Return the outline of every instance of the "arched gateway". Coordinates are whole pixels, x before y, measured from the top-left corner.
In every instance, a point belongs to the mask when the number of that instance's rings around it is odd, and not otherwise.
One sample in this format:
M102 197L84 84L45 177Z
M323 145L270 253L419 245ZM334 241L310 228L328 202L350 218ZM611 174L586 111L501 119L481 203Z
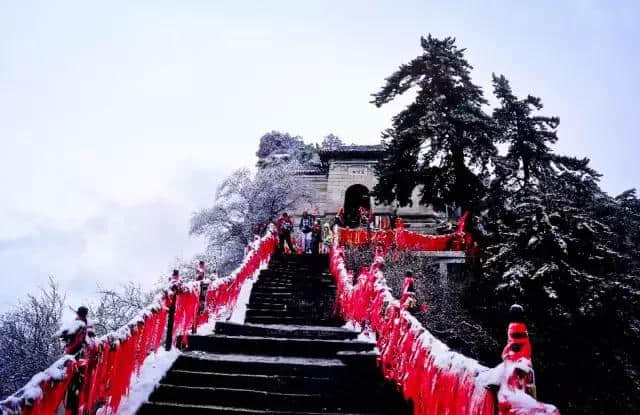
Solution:
M312 212L319 218L331 219L341 207L345 209L346 219L356 226L352 218L355 212L361 207L371 208L375 215L387 215L393 212L394 206L376 204L370 193L377 183L375 168L376 164L384 155L384 149L382 145L349 145L320 151L319 155L322 167L305 168L297 173L310 184L314 192L312 201L296 208L292 213L299 215L305 210ZM413 206L398 209L398 213L405 221L410 226L419 231L423 224L434 221L436 215L432 209L428 207L420 206L418 202L418 193L416 189Z
M360 184L356 184L351 186L346 190L344 200L344 209L346 224L349 226L354 227L358 225L360 220L360 209L364 208L370 211L371 207L371 202L369 193L369 189L365 186Z

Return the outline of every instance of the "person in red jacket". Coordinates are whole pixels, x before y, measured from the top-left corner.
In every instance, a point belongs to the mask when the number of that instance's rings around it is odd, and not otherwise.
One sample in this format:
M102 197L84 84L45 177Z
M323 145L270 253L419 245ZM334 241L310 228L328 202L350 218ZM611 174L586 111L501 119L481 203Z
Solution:
M292 245L291 236L294 226L292 221L286 212L278 219L276 224L278 231L280 242L279 246L281 253L285 253L285 243L286 243L291 253L295 252Z
M417 305L415 289L415 284L412 271L407 271L405 275L405 279L403 283L402 294L400 301L402 307L407 310L411 312L417 310Z

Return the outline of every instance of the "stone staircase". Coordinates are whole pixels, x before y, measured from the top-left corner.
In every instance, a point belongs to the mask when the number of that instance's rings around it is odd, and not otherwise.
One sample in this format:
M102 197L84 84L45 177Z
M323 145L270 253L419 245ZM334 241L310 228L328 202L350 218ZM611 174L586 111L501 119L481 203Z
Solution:
M392 385L385 382L376 365L375 344L358 340L358 333L341 327L343 323L333 313L335 291L326 256L291 256L273 258L268 270L262 271L252 290L245 325L219 321L213 335L189 335L189 347L180 356L138 413L142 415L155 414L279 414L286 415L341 414L411 414L411 409Z

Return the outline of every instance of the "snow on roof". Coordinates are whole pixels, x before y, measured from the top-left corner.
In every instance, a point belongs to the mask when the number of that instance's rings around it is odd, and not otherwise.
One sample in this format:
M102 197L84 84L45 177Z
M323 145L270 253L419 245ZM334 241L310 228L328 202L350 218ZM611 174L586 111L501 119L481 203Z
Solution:
M380 144L375 145L345 145L329 149L320 149L320 158L324 160L327 159L336 158L355 157L378 158L384 153L384 146Z

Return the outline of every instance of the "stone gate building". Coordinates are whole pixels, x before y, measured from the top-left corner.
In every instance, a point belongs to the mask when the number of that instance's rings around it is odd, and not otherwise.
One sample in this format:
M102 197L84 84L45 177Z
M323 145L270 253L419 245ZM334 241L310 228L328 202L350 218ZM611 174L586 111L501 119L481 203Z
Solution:
M312 201L297 207L293 213L297 216L306 210L320 218L333 218L340 208L344 208L347 219L362 207L371 208L375 215L390 215L396 206L381 205L376 204L371 192L376 184L375 165L384 153L383 145L349 145L327 150L321 150L319 156L322 167L307 168L298 172L314 189ZM431 230L438 214L428 207L420 206L418 202L418 190L413 195L413 206L398 208L398 214L409 228L416 231L427 232Z

